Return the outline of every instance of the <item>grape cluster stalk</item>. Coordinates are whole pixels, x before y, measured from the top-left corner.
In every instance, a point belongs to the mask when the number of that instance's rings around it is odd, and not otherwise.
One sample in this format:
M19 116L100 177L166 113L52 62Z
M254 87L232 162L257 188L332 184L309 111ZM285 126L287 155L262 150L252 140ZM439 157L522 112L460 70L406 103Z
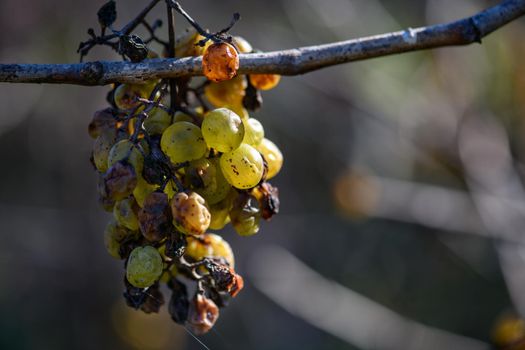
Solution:
M164 301L161 284L166 284L171 293L167 308L173 320L199 335L210 331L219 316L219 310L243 289L243 279L235 270L234 254L229 244L217 232L230 223L240 236L251 236L258 232L261 219L268 220L279 211L278 189L267 182L280 171L283 161L282 153L274 143L265 137L263 124L248 114L262 106L261 90L273 89L279 82L279 75L238 75L239 53L253 52L252 47L244 38L229 35L228 31L238 19L238 14L227 29L213 34L204 31L176 2L167 1L169 11L173 8L187 18L194 28L167 43L158 38L155 31L162 24L158 21L152 25L141 19L151 36L147 41L129 32L111 29L116 17L115 3L111 0L99 10L100 37L90 30L91 40L81 44L79 51L83 57L94 45L106 45L118 51L125 60L139 61L161 57L147 45L153 41L165 47L162 56L189 57L202 56L204 78L167 79L153 80L140 85L114 84L106 96L109 106L96 112L89 126L89 134L94 140L91 161L99 176L98 193L102 207L113 214L105 229L104 242L110 256L125 261L124 295L127 305L147 313L158 312ZM108 28L114 33L106 36Z

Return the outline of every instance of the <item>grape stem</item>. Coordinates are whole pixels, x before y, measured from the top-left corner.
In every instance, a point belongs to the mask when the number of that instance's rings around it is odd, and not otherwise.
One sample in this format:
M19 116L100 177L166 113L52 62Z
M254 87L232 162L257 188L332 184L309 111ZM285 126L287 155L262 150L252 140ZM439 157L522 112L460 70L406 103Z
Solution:
M402 31L326 44L273 52L246 54L241 54L238 74L269 74L296 75L339 64L389 55L432 48L480 43L482 38L508 23L525 14L525 0L506 0L473 16L452 22ZM89 85L104 85L117 82L126 83L143 83L152 79L171 78L202 75L202 57L186 57L178 59L171 58L148 60L137 63L117 61L97 61L78 64L0 64L0 82L23 83L43 83Z
M162 25L162 21L160 20L155 21L152 26L145 20L144 19L141 23L146 29L150 35L150 38L149 38L144 41L147 45L148 44L153 41L154 41L160 44L167 50L169 49L169 43L164 40L163 40L156 36L156 30L160 28Z
M190 24L200 35L205 38L197 44L203 47L207 41L211 40L216 43L222 42L223 41L228 39L223 37L235 24L240 18L240 13L234 13L231 21L229 25L223 29L215 33L210 33L202 28L182 7L177 1L171 0L166 0L168 5L169 6L183 16Z
M93 38L85 42L81 42L77 51L80 55L80 61L82 62L83 57L87 55L92 48L97 45L104 45L109 46L116 51L118 50L118 42L111 42L111 40L123 35L127 35L131 33L137 26L144 22L146 16L157 4L161 0L152 0L136 17L127 24L119 31L113 30L113 34L104 35L105 33L105 28L101 31L101 36L98 37L94 35L94 31L88 29L88 34Z

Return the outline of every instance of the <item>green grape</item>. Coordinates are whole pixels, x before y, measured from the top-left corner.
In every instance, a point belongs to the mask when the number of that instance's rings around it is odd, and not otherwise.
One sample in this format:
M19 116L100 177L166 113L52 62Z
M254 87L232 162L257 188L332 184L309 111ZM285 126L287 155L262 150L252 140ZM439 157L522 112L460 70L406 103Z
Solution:
M227 181L222 173L218 158L205 159L207 158L200 158L202 159L192 161L186 169L186 178L192 188L204 198L208 204L214 204L224 199L228 194L231 188L230 184Z
M234 267L234 255L230 245L220 236L212 233L208 233L199 238L187 237L187 243L185 255L190 257L196 261L202 260L202 259L207 257L214 258L224 258L233 269Z
M113 215L116 221L121 225L131 230L138 230L139 226L138 219L136 213L137 205L135 200L133 197L129 197L122 200L116 202L113 209Z
M230 184L235 187L241 189L247 189L252 188L258 184L262 178L264 170L263 160L260 153L256 149L249 145L245 144L241 144L240 147L232 151L222 155L220 161L221 168L225 177Z
M151 135L162 134L167 127L172 123L172 118L170 114L163 109L159 107L155 107L148 113L148 117L144 120L143 125L144 129Z
M138 288L146 288L152 285L161 275L163 271L163 262L160 253L153 246L146 246L144 247L136 247L131 253L128 259L126 270L126 276L129 283Z
M208 113L205 117L202 123L202 133L208 147L213 148L221 152L228 152L238 148L242 141L244 136L244 126L240 117L232 111L226 108L219 108Z
M139 176L142 172L144 163L144 158L141 152L135 144L129 140L125 139L118 142L112 147L109 153L108 160L108 167L110 167L114 164L119 161L125 160L134 167L135 171Z
M108 222L104 231L104 243L107 250L109 254L113 257L117 259L121 259L120 252L120 248L121 242L125 239L130 236L135 235L135 233L120 225L113 219Z
M141 177L143 176L137 176L137 184L133 191L133 195L135 198L138 205L142 208L146 197L151 193L155 191L157 187L157 185L150 184Z
M242 236L249 236L259 232L259 225L261 216L257 201L252 195L241 194L235 199L232 210L229 213L231 221L233 227L238 234Z
M108 159L110 151L113 146L117 140L117 135L115 130L105 130L95 139L93 147L93 161L96 167L99 172L106 172L108 169Z
M129 110L134 108L140 105L140 102L136 99L141 98L149 98L151 91L151 86L146 84L147 85L129 84L120 84L116 89L114 93L114 101L116 106L121 110Z
M253 118L243 120L245 131L245 135L242 143L250 144L248 145L256 146L260 144L264 137L264 129L261 123L257 119Z
M172 163L180 163L197 159L203 157L207 150L207 147L202 135L201 129L197 126L188 122L176 122L166 129L162 135L161 142L161 149L170 159Z
M206 202L200 195L195 192L191 192L187 193L183 192L179 192L171 199L171 206L174 226L184 233L190 235L201 235L208 229L211 217Z
M273 142L268 139L264 138L259 145L256 146L256 149L261 153L265 160L268 166L268 170L267 174L266 179L270 179L274 177L280 170L283 164L283 156L281 152L277 146Z

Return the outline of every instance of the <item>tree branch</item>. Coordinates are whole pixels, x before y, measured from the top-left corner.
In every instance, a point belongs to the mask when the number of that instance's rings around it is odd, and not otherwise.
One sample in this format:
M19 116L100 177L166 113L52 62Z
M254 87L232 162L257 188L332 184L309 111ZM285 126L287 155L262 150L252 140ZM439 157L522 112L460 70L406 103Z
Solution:
M445 24L424 27L334 43L273 52L240 55L240 74L271 73L286 75L296 75L338 64L412 51L448 46L467 45L476 42L480 43L482 38L515 19L525 14L525 0L504 0L497 5L470 17ZM187 57L179 59L165 59L147 60L139 63L98 61L76 64L0 64L0 82L23 83L55 83L85 85L103 85L116 82L139 83L152 79L201 75L202 57Z

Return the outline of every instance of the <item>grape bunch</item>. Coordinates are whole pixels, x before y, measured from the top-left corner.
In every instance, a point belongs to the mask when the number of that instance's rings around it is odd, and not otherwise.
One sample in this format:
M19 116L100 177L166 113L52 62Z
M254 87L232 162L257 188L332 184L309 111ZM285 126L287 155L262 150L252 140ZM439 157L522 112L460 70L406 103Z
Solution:
M148 81L143 84L115 84L108 94L109 107L96 112L89 126L89 134L94 140L91 160L99 176L98 193L102 207L113 214L104 231L105 246L110 256L125 261L124 294L127 305L148 313L157 312L164 303L161 285L166 284L171 293L168 308L173 320L197 334L204 334L213 327L223 306L243 288L243 279L235 270L234 254L228 242L215 232L230 224L240 236L251 236L258 232L261 219L268 220L279 211L278 189L267 182L279 172L283 163L283 157L278 147L265 136L263 124L248 114L260 107L262 102L260 91L275 88L280 78L276 75L238 75L239 53L252 52L251 44L239 37L231 37L227 40L211 40L189 29L176 40L175 57L202 56L204 78L180 78L175 81L166 79ZM148 48L147 58L160 57ZM196 288L188 288L192 282Z

